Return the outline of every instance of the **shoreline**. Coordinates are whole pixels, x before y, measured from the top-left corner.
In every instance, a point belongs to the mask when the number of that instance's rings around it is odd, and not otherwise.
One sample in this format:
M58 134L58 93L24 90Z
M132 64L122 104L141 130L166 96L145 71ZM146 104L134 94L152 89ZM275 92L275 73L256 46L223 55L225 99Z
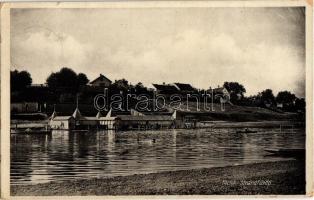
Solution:
M280 161L239 165L222 167L209 168L186 170L162 172L157 173L141 174L103 178L96 178L85 180L78 180L59 182L54 182L31 185L11 185L11 196L49 196L56 195L60 196L81 195L81 196L88 195L211 195L215 194L224 195L246 195L269 194L305 194L305 165L304 160L290 160L288 161Z
M297 121L288 121L284 120L282 121L247 121L243 122L225 121L215 121L197 122L200 124L204 123L204 125L199 125L198 127L194 128L190 128L190 130L205 129L211 129L232 128L279 128L282 126L286 128L304 128L305 124L303 122ZM37 123L33 121L29 123L16 123L19 121L16 121L15 124L17 129L34 128L44 128L48 125L47 124L41 122L47 122L45 121L37 121ZM184 128L175 128L173 129L180 130L187 130ZM14 129L14 124L11 124L11 129ZM170 127L169 129L159 129L161 130L171 130ZM134 130L139 130L144 131L141 129L136 129ZM156 130L154 129L147 129L150 130ZM16 125L19 124L19 127ZM129 131L133 131L131 130L126 130Z

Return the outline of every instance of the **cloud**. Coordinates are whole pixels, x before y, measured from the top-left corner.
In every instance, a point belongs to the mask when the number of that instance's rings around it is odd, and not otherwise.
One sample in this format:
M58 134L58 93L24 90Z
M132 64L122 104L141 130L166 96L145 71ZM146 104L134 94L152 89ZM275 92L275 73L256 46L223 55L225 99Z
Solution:
M163 38L158 41L155 46L143 50L142 52L136 53L131 49L122 48L114 53L107 49L104 58L111 66L115 66L116 70L111 72L111 75L115 77L127 77L133 83L139 81L143 82L147 85L151 85L152 81L165 82L191 82L195 87L206 88L213 86L222 85L223 81L238 81L246 86L248 94L255 94L265 89L270 88L276 93L281 90L291 90L302 93L297 86L297 82L303 79L304 75L303 67L299 67L301 62L298 49L294 49L287 45L275 45L269 46L262 41L258 43L252 44L247 47L239 46L233 37L224 33L209 36L201 30L187 30L187 31Z
M19 54L17 60L13 55L12 59L14 67L23 69L31 66L31 72L32 76L36 76L37 80L45 81L48 75L52 71L56 71L60 69L60 67L70 67L74 69L80 69L86 62L87 56L87 52L89 49L88 45L84 45L71 36L60 32L55 32L44 30L45 31L41 31L28 33L26 36L22 36L22 38L15 38L20 42L15 42L13 48L13 52L18 50Z
M101 72L113 80L125 78L134 84L141 81L148 87L151 83L170 82L186 82L200 88L214 87L221 84L225 81L238 81L246 87L248 96L269 88L273 89L275 93L281 90L289 90L303 97L305 76L304 51L304 13L298 8L214 8L174 9L96 9L91 12L87 9L42 9L12 10L12 54L13 68L25 69L30 71L35 82L39 83L43 82L51 71L58 71L62 66L72 67L75 71L86 73L89 79L95 79Z

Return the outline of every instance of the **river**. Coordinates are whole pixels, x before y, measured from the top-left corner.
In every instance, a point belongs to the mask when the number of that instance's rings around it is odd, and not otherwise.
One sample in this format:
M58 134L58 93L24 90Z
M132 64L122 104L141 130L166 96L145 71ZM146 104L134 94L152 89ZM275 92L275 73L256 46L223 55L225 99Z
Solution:
M305 142L304 129L286 129L282 130L271 128L255 128L256 133L237 133L235 128L222 128L220 129L173 130L147 131L134 131L118 132L110 131L78 132L54 131L48 135L11 135L11 184L15 185L44 183L52 181L62 181L80 178L85 179L93 177L101 177L125 175L187 169L204 168L260 162L283 160L288 158L271 157L264 150L268 148L304 148Z

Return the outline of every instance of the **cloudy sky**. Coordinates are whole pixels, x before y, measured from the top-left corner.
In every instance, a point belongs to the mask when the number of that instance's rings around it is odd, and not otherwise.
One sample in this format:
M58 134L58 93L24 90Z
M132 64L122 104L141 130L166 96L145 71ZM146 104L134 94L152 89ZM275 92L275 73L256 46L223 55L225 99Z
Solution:
M151 88L151 83L174 82L190 83L194 86L200 88L222 85L224 81L236 81L241 83L247 88L247 96L269 88L273 89L274 93L283 90L291 90L299 96L304 96L305 66L305 45L304 16L302 8L157 8L125 9L11 9L11 64L13 69L27 70L31 73L34 83L44 83L48 75L52 72L58 71L62 67L69 67L76 71L85 73L91 81L101 73L113 81L124 77L133 84L140 82Z

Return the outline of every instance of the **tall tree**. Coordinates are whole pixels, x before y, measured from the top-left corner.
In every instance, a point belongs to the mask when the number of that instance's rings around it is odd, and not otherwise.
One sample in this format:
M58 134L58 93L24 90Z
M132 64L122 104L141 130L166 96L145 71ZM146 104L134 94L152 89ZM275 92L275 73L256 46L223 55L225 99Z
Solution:
M304 112L305 111L306 103L304 98L296 98L295 103L295 109L298 111L303 111Z
M277 95L276 99L277 103L281 103L285 105L292 105L296 99L296 96L292 93L288 91L280 91Z
M237 82L225 82L223 86L231 93L240 94L243 98L245 91L246 93L246 91L245 87L241 84Z
M134 87L137 94L148 94L148 89L142 84L144 83L139 82L134 86L136 87Z
M89 80L85 74L83 73L79 73L77 76L77 81L79 86L81 86L86 85L89 81Z
M271 89L267 89L265 90L260 93L259 94L259 98L260 96L261 103L265 105L267 102L267 104L271 104L274 105L276 103L275 98L275 97L272 90Z
M114 85L116 85L119 89L126 90L130 89L130 87L129 82L125 79L121 79L119 80L115 80Z
M12 91L20 90L24 89L32 84L32 79L30 73L26 71L21 71L15 70L10 72L11 77L10 84L11 82L11 87Z
M88 83L88 79L86 75L82 73L80 73L77 75L72 69L68 68L62 68L59 72L51 73L48 77L46 81L49 87L54 88L60 88L64 87L69 88L77 88Z

